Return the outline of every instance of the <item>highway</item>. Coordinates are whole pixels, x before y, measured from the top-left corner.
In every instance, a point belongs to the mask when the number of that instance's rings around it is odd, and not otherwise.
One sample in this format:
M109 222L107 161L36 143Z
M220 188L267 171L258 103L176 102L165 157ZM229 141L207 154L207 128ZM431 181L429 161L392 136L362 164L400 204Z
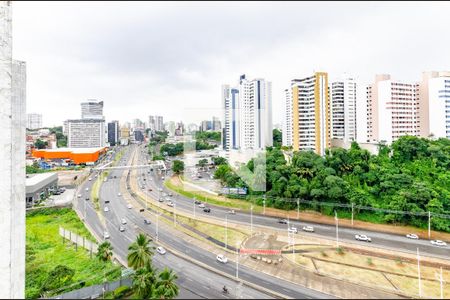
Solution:
M355 241L354 235L357 234L364 234L372 238L370 246L408 253L415 254L418 247L421 254L433 257L448 259L450 252L450 246L442 247L431 245L430 241L423 239L415 240L409 239L404 236L373 231L339 227L339 240L349 243L367 245L366 242ZM193 214L195 206L192 199L183 196L171 191L164 187L162 177L154 172L142 171L138 180L139 185L146 187L142 190L154 199L159 199L161 193L158 188L162 188L164 193L172 192L174 196L170 197L175 204L177 211L184 211ZM205 213L201 208L195 207L196 214L201 214L210 218L215 218L224 221L227 215L228 222L240 223L250 225L251 221L251 216L249 212L237 212L233 215L228 213L229 208L205 204L212 209L210 213ZM335 226L300 221L291 219L288 226L296 226L300 231L303 226L314 226L315 233L304 233L315 237L324 238L335 240L336 236L336 230ZM287 230L287 225L278 223L278 218L257 214L253 214L253 226L264 226L271 229ZM148 162L148 155L145 148L140 145L139 158L138 164L143 164ZM147 190L151 188L151 193Z
M245 285L241 287L234 281L208 270L170 253L170 251L164 255L154 254L154 265L161 270L165 266L174 269L179 277L177 283L181 286L180 297L185 298L235 298L239 297L248 298L271 298L271 296L251 288ZM126 262L127 247L135 238L138 229L156 237L156 227L153 221L151 225L143 224L144 217L136 207L128 209L124 200L119 195L119 179L128 170L110 170L108 178L116 175L117 179L109 179L103 183L100 192L100 201L101 209L106 225L106 229L110 235L110 241L113 245L115 254L119 256ZM239 278L293 298L331 298L330 296L253 270L244 266L239 266ZM160 225L158 234L159 238L172 248L187 255L196 260L216 269L234 276L237 272L234 264L222 264L217 262L214 254L196 246L175 238ZM84 194L79 199L78 207L82 214L86 214L86 221L99 237L103 237L104 227L90 201L85 200L87 194L90 198L90 191L95 178L91 181L87 181L80 187ZM129 146L119 164L126 165L130 157L131 152L135 146ZM119 232L120 221L124 217L127 221L125 232ZM222 294L221 289L224 284L231 290L229 295ZM106 206L110 209L107 213L103 211L106 199L110 201Z

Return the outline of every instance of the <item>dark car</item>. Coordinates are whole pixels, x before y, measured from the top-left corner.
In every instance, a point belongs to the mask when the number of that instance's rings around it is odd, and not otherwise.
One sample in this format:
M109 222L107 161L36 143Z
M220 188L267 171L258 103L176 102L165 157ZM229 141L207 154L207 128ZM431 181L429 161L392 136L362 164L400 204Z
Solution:
M85 200L88 201L89 199L89 197L86 197Z
M211 212L211 209L209 207L205 207L203 210L204 212L209 213Z
M144 223L147 224L151 224L151 221L147 219L144 219Z
M287 220L285 219L280 219L279 218L278 223L283 224L287 224Z
M202 202L198 200L194 200L196 201L194 203L198 205L199 204Z

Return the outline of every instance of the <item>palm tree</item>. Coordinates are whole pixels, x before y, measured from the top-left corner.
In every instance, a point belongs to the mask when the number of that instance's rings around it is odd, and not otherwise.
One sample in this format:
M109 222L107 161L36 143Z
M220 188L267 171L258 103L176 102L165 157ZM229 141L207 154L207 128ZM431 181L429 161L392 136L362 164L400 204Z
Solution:
M143 299L154 298L154 291L155 289L154 284L156 280L153 270L150 265L147 267L143 267L136 270L136 271L132 276L132 289L134 293L139 299Z
M96 257L100 260L104 262L105 262L109 261L112 257L112 252L113 248L111 244L107 241L104 242L98 246Z
M171 299L175 298L178 294L179 290L178 287L175 282L178 277L177 276L174 272L166 267L163 271L159 273L158 277L158 281L156 283L156 288L155 295L161 299Z
M128 266L136 270L140 268L147 267L151 267L151 261L153 254L153 250L150 246L151 239L147 238L147 236L141 233L136 237L136 241L129 246L128 250L129 250L127 258L128 262Z

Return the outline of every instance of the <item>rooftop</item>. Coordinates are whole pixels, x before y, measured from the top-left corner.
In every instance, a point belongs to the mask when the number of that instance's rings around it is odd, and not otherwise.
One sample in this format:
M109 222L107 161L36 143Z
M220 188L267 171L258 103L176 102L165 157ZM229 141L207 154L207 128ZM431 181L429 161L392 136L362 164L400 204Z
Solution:
M66 147L62 148L48 149L43 149L39 151L54 152L63 152L82 153L94 153L100 151L104 149L104 147L85 148L67 148Z
M26 186L34 186L44 181L51 179L57 179L57 173L55 172L45 172L47 173L29 174L28 173L29 178L26 178Z

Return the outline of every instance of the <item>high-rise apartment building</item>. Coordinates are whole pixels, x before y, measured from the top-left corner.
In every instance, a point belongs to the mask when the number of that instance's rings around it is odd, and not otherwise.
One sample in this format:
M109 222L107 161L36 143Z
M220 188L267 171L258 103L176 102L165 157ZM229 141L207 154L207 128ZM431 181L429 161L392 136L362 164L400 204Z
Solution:
M94 99L89 99L85 102L81 102L81 118L84 119L104 119L103 112L103 101L99 101Z
M422 80L419 84L419 108L420 136L425 137L433 136L436 138L450 138L450 72L442 72L433 71L429 72L423 72Z
M32 129L30 130L42 128L42 114L33 113L29 113L28 115L27 113L27 129Z
M165 130L164 125L163 117L161 116L155 116L155 131L163 131Z
M283 141L283 145L292 145L294 151L313 151L320 155L325 155L325 149L330 147L331 138L330 98L329 100L328 75L326 72L317 72L313 75L305 78L292 80L290 88L284 91L286 95L285 120L285 128L286 132L283 136L287 140Z
M342 80L338 80L331 83L331 133L331 137L335 139L341 139L347 142L356 141L356 103L357 91L355 79L346 75Z
M108 143L112 146L114 146L120 142L119 137L119 122L117 121L113 121L108 123Z
M392 80L390 75L384 74L375 76L375 82L367 87L367 125L368 141L385 141L388 145L400 137L406 135L418 136L420 132L420 128L418 108L419 98L419 84L415 83L409 83Z
M155 120L155 116L149 116L148 128L152 131L154 132L155 130L155 125L156 121Z
M0 145L0 172L1 176L0 185L0 201L2 207L0 211L0 239L2 243L0 250L0 299L25 299L25 172L26 112L25 108L26 86L26 67L24 62L13 61L12 57L11 1L0 1L0 35L2 42L0 46Z
M228 85L222 85L222 99L224 111L224 142L223 146L225 150L237 149L246 150L260 150L273 145L272 134L272 103L272 87L271 82L261 79L248 80L243 74L240 78L238 87L232 88Z
M212 124L212 130L215 131L221 131L222 128L220 119L217 117L213 117Z

